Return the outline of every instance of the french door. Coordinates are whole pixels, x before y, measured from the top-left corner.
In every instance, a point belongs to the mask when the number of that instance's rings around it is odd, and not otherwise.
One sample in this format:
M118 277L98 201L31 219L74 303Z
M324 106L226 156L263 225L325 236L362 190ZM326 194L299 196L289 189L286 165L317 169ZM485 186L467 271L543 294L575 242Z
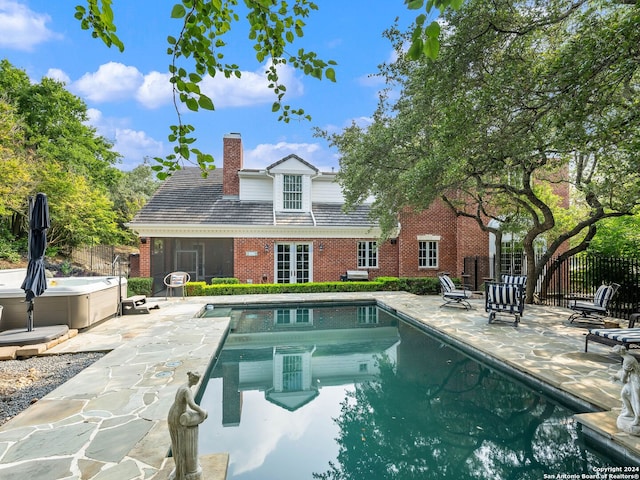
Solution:
M276 279L277 283L304 283L312 281L310 252L311 252L310 244L306 243L282 243L276 245Z

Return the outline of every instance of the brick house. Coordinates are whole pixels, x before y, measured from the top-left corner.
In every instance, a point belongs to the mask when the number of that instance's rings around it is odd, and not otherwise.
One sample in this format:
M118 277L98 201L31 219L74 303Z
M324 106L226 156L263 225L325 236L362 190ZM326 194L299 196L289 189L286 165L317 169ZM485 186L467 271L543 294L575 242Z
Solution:
M419 213L407 212L400 215L397 233L385 242L379 242L380 228L369 217L370 205L364 204L349 212L342 212L344 200L335 172L322 172L296 155L290 155L263 169L244 169L242 141L240 134L227 134L223 140L223 168L214 170L205 179L197 167L181 169L167 179L129 225L140 238L139 276L154 278L154 289L161 290L163 277L171 271L182 270L190 273L192 280L210 281L213 277L234 277L246 283L283 283L338 280L348 270L367 270L370 280L379 276L397 276L408 277L435 276L438 272L447 271L457 276L464 271L464 257L489 256L489 236L471 220L457 216L445 205L437 200L428 210Z

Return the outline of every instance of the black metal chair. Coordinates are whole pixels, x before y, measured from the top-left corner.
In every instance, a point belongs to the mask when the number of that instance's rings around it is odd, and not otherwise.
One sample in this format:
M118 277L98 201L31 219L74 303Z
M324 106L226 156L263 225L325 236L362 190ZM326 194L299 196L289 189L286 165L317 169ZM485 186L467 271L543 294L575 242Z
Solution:
M517 327L521 319L524 308L524 298L523 287L520 283L485 282L485 309L489 314L489 323L496 321L498 314L514 315L514 320L513 324Z
M597 290L592 301L573 300L573 304L569 304L568 308L574 311L568 319L570 323L577 319L588 321L595 321L599 322L603 321L604 317L608 316L610 303L620 286L616 282L609 285L602 284Z
M439 274L439 279L441 286L441 290L442 296L445 301L440 307L451 304L457 304L462 306L466 309L470 309L471 305L467 300L472 297L472 292L468 289L464 287L459 289L450 278L445 274Z

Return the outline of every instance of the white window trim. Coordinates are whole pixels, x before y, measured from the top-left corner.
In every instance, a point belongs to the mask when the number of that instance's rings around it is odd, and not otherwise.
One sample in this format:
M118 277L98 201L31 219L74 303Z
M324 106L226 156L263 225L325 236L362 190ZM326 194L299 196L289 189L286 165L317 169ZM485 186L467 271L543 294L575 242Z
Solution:
M418 245L418 270L437 270L439 267L440 245L441 236L437 235L417 235ZM430 265L420 266L420 242L434 242L436 251L436 265ZM428 249L426 253L430 252ZM426 259L428 261L428 255Z
M282 200L282 205L283 211L304 211L304 201L305 183L303 175L295 174L282 174L282 186L281 190ZM300 208L287 208L285 204L285 193L298 194L300 198L299 199ZM300 188L300 192L293 191L289 192L285 192L285 177L294 177L298 179Z
M380 264L379 253L379 249L378 242L374 240L358 240L356 248L356 260L358 269L378 269ZM375 244L375 255L376 265L374 266L369 265L369 260L370 256L368 254L365 259L367 264L365 265L360 265L360 246L363 242L367 244L366 253L370 252L369 244Z

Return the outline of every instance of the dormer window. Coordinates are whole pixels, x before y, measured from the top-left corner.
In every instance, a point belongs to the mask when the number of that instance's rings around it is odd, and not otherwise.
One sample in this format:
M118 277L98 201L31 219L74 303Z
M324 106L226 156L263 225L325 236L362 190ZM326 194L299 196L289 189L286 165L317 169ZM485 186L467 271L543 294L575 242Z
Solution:
M283 177L283 206L284 210L302 210L302 175L284 175Z

